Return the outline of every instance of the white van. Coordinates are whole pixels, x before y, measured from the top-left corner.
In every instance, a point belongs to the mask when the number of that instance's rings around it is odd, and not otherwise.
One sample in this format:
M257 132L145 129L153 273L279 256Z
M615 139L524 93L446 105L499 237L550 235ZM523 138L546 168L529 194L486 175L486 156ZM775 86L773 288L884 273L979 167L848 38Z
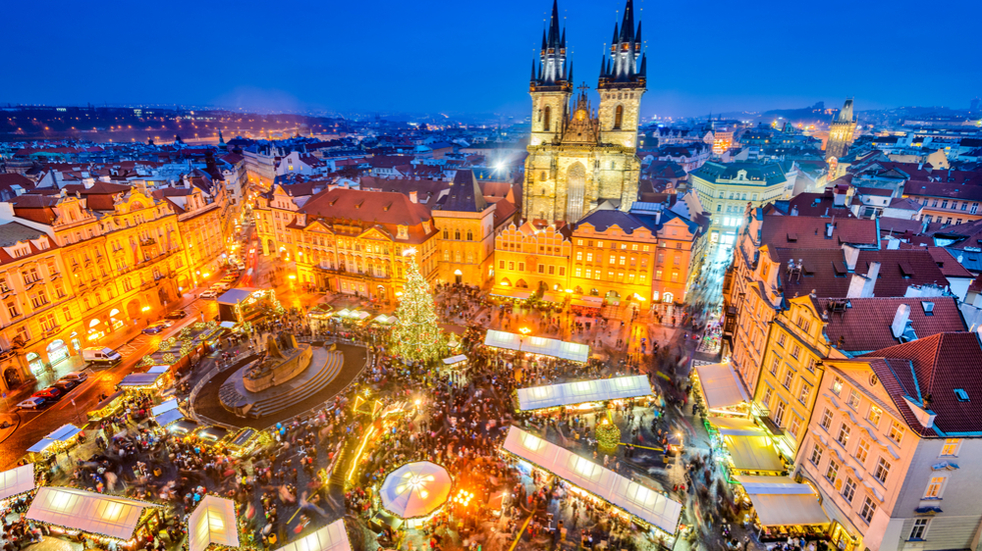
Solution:
M122 359L121 354L109 348L86 348L82 350L83 360L89 363L107 365L119 363Z

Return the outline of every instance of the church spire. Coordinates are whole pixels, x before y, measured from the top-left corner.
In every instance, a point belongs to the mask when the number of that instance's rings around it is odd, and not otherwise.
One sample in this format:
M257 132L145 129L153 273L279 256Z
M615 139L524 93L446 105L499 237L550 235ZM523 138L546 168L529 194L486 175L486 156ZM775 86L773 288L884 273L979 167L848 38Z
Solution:
M636 87L645 85L644 74L639 66L642 46L641 37L641 25L639 21L635 28L633 0L627 0L622 20L619 26L615 21L614 32L611 47L611 64L606 71L602 71L600 79L600 87Z
M565 28L560 27L558 8L558 0L554 0L549 21L548 28L543 30L543 34L540 55L541 67L538 79L534 79L533 86L540 87L552 87L557 86L566 88L570 87L566 64L566 37Z

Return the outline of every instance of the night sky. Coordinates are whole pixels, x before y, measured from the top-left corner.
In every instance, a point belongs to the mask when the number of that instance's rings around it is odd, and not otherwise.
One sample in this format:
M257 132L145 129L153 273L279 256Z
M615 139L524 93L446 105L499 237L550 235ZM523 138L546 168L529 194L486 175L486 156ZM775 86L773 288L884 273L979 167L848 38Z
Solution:
M538 48L551 0L437 1L380 0L299 2L218 2L213 0L154 2L84 2L56 0L44 3L14 2L3 6L7 70L0 91L1 103L87 104L181 103L276 111L315 109L370 112L491 113L525 116L530 107L527 91L530 62ZM928 104L966 109L971 98L982 95L982 42L979 38L982 1L958 0L933 4L920 1L856 1L798 2L785 0L638 2L648 54L648 92L642 104L644 115L700 115L712 112L809 106L819 100L838 107L845 96L856 96L857 110ZM595 87L600 57L624 6L623 0L559 0L577 78Z

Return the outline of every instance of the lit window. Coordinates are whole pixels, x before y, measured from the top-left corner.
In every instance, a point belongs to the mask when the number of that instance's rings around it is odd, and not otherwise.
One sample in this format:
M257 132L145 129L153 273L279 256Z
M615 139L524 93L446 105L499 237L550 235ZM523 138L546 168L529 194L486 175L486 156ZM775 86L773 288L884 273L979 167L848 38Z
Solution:
M846 423L842 423L838 434L836 439L843 447L847 446L849 437L851 432L850 427Z
M957 456L961 441L961 439L946 439L944 445L942 449L941 456L950 457Z
M870 523L877 508L876 504L870 496L866 496L863 505L861 509L861 517L868 523Z
M823 451L820 445L816 443L813 448L812 453L810 457L810 461L815 465L818 466L822 459Z
M879 421L882 416L882 410L878 407L874 405L871 405L867 416L867 420L871 422L874 426L878 426Z
M856 485L856 481L849 477L848 476L843 486L842 495L847 502L851 503L855 493Z
M940 499L942 495L944 486L947 478L943 476L938 476L936 477L931 477L924 495L924 499Z
M925 538L930 519L926 518L918 518L914 520L909 539L907 540L918 541L923 541Z
M830 483L834 484L836 480L839 466L837 462L831 459L826 471L825 476Z
M820 423L823 428L827 431L829 430L831 425L833 416L831 411L827 408L825 408L823 414L822 419Z
M895 420L892 420L891 427L889 433L889 437L893 440L898 444L900 444L905 432L905 427L899 422Z
M857 446L857 449L855 455L856 458L861 465L864 464L868 456L869 446L869 441L865 438L861 438Z
M873 474L876 479L885 484L888 476L891 464L881 457L878 460Z
M831 389L833 393L837 396L841 394L843 383L842 379L837 376L834 377Z

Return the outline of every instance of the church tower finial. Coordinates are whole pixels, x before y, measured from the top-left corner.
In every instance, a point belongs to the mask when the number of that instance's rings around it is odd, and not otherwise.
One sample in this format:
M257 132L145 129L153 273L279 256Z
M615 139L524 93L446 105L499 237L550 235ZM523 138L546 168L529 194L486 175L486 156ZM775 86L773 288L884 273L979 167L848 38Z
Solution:
M554 0L548 27L543 32L542 42L540 55L541 69L539 77L533 84L534 87L571 87L566 70L566 37L565 28L561 29L558 12L558 1Z
M636 34L635 32L633 0L626 0L625 10L620 26L615 22L613 37L610 50L611 58L611 68L601 74L600 88L606 85L623 84L630 86L644 86L644 79L639 68L639 58L641 54L641 26L639 21Z

